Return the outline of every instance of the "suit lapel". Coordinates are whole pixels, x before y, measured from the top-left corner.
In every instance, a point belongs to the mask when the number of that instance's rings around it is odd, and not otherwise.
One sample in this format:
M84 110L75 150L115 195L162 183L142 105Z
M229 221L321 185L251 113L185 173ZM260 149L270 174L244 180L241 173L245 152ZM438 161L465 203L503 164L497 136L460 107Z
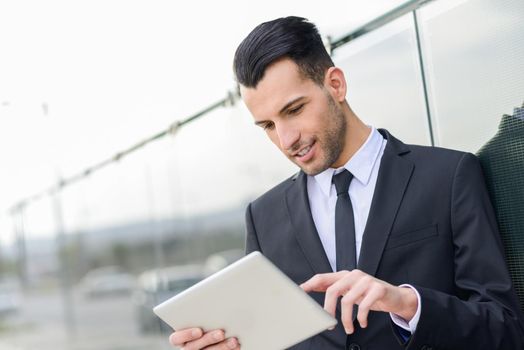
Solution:
M301 249L305 257L315 274L329 273L333 272L330 264L320 239L315 225L311 213L307 191L307 175L301 171L293 178L294 182L288 189L286 193L286 205L296 238ZM346 340L346 336L341 323L336 325L336 330L330 332L329 337L335 338L342 343ZM340 303L337 303L337 318L340 319Z
M294 179L294 183L289 187L286 193L286 205L297 240L305 256L315 273L324 273L333 272L321 242L312 217L307 190L307 176L301 171Z
M366 226L363 236L358 265L359 269L371 275L375 275L392 226L414 168L412 163L404 159L401 155L409 152L409 148L385 130L379 129L381 133L388 141L382 157L378 177ZM311 267L315 273L326 273L333 272L317 232L311 213L307 191L307 177L302 171L293 179L293 183L286 192L286 206L298 243Z
M399 207L412 174L414 165L399 155L409 152L409 149L401 142L384 130L379 130L388 141L382 157L376 185L368 218L364 232L358 265L359 269L371 275L375 275L384 249Z

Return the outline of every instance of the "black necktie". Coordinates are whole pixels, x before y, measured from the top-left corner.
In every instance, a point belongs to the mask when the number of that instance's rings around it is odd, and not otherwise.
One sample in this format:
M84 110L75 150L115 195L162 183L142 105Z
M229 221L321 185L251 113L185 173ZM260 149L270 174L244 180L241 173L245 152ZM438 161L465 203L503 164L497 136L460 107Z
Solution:
M334 175L332 180L336 188L337 194L335 217L336 249L336 265L337 271L346 270L350 271L356 268L357 263L356 256L355 229L353 210L350 198L348 192L353 176L349 171L343 170L340 174Z

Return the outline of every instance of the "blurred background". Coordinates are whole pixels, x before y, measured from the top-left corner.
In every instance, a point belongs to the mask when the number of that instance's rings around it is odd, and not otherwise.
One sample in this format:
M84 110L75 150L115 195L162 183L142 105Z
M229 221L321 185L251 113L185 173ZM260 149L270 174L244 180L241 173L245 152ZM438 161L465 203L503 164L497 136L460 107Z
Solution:
M263 131L254 126L246 107L237 98L231 63L237 45L259 22L290 15L304 16L317 24L337 64L345 71L349 86L348 100L354 111L368 124L384 128L405 142L453 148L476 153L481 157L488 179L500 173L515 174L502 185L490 187L501 227L511 231L504 240L524 244L511 230L523 232L524 223L514 221L523 211L524 127L524 2L520 0L435 0L431 1L365 0L311 2L297 1L203 1L179 2L165 0L19 1L0 0L0 349L169 349L167 337L170 332L152 313L152 307L241 257L244 245L244 209L251 200L298 170L267 140ZM518 262L509 264L513 275L524 274L522 257L507 247L506 254ZM524 286L515 285L522 294Z

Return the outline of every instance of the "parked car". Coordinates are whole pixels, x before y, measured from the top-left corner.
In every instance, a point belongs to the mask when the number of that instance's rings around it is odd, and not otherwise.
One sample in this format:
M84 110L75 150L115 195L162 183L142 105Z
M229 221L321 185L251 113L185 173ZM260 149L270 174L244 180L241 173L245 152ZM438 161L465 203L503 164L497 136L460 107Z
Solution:
M155 269L144 272L138 278L137 289L134 296L138 325L141 332L159 332L163 330L170 331L170 328L153 313L153 307L190 287L200 281L205 277L205 271L203 266L199 265L184 265L165 268Z
M136 280L134 276L121 270L118 266L109 266L107 267L99 268L89 271L82 279L79 284L82 294L88 298L96 298L121 295L130 295L136 287Z
M231 249L223 251L212 254L208 257L205 262L205 270L207 275L210 275L214 273L219 271L227 266L243 257L245 254L244 250L240 249Z
M21 291L18 283L13 279L4 279L0 281L0 317L17 312L19 310L21 301Z

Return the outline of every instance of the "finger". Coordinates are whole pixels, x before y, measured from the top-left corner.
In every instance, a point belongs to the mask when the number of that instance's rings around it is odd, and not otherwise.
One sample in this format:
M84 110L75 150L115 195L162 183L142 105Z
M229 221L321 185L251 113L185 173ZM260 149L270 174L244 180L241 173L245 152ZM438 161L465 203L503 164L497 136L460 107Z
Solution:
M240 349L240 345L237 338L229 338L219 343L205 348L205 350L233 350Z
M333 273L318 274L314 276L310 279L300 285L300 286L304 291L309 292L315 291L316 292L324 292L330 286L343 276L350 272L346 271L341 271Z
M345 330L347 334L352 334L354 331L353 317L356 304L357 304L357 300L361 299L366 290L366 284L361 283L352 287L350 291L343 296L341 300L341 320Z
M361 303L362 301L372 288L374 284L374 278L366 274L360 274L358 273L351 277L356 278L352 281L353 285L351 289L344 295L341 301L341 320L347 333L351 335L354 331L354 321L357 311L356 305Z
M205 333L201 338L191 341L185 343L183 347L184 350L197 350L202 349L211 345L217 344L225 340L224 331L220 330L216 330L209 332Z
M171 344L176 346L180 346L189 341L195 340L203 336L203 331L199 328L186 328L188 329L179 330L174 332L170 335L169 340Z
M370 310L381 311L387 311L387 309L383 309L383 305L386 301L388 285L383 283L374 283L373 287L368 294L364 298L361 303L362 311L359 306L359 315L357 317L362 327L363 323L367 327L367 322L368 314ZM360 314L361 310L363 314Z
M377 289L371 289L359 305L357 319L361 327L362 328L366 328L368 324L368 318L369 312L372 306L380 297L381 292Z
M351 283L348 278L344 277L329 287L327 289L325 293L324 308L327 312L334 316L335 314L338 298L348 292L352 288Z
M357 270L352 270L354 271L344 273L340 279L327 288L325 298L324 305L324 309L331 314L335 315L336 306L339 297L344 295L348 293L358 282L362 278L369 275L364 274Z

